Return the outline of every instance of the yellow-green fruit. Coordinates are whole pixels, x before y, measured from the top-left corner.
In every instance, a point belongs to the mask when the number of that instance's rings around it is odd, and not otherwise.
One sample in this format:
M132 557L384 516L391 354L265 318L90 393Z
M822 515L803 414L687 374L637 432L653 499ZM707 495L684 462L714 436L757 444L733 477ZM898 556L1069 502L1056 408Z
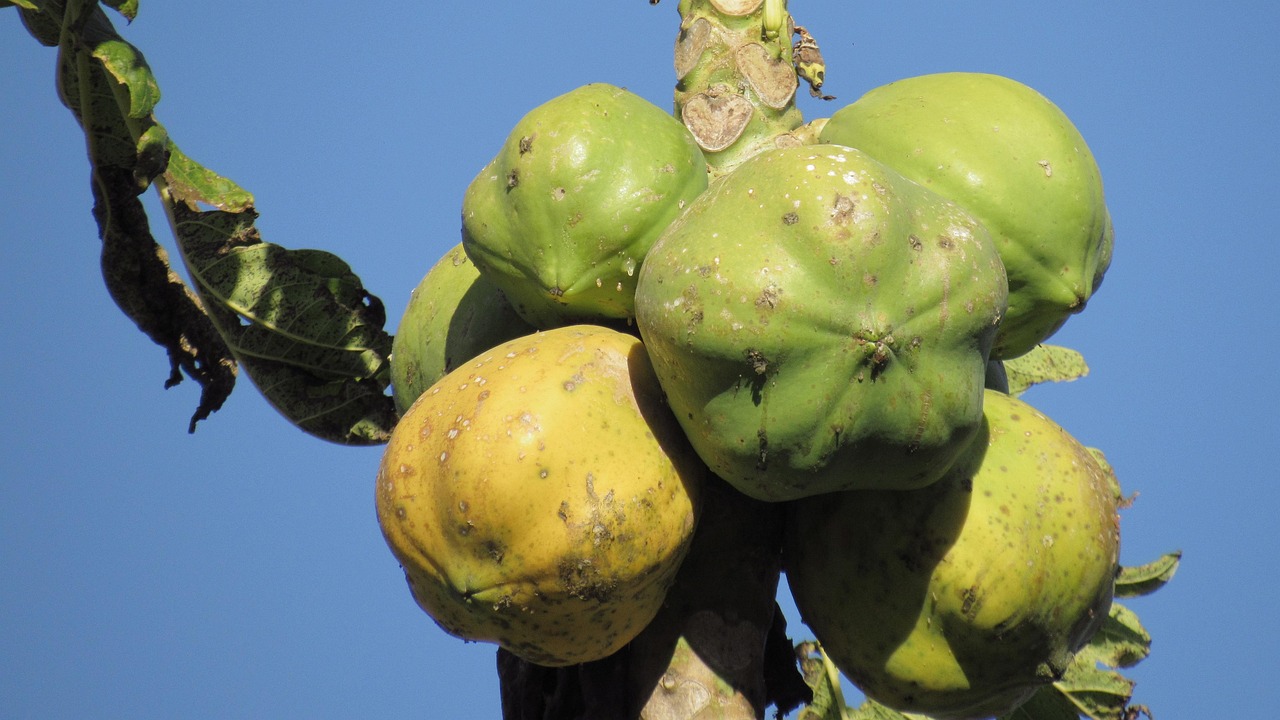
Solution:
M983 73L951 72L908 78L879 87L834 114L820 132L822 141L853 146L968 210L991 232L1009 277L1008 305L990 355L1006 360L1025 353L1054 333L1074 313L1081 312L1100 284L1111 259L1113 232L1097 164L1079 131L1059 108L1035 90L1011 79Z
M391 362L393 396L399 412L404 413L416 398L446 374L481 352L508 340L532 333L534 329L520 318L501 291L478 271L459 244L444 255L423 278L413 292L395 334Z
M636 275L655 239L708 184L706 161L693 136L671 113L624 89L603 83L590 83L534 108L516 124L496 155L469 184L462 202L462 240L469 258L505 293L518 313L532 325L543 329L575 323L633 318Z
M794 505L785 548L788 581L801 615L836 665L871 698L891 707L941 718L984 718L1010 711L1043 685L1061 676L1075 651L1085 644L1108 614L1118 559L1117 498L1107 472L1090 452L1049 419L1020 400L989 389L985 398L985 423L976 442L941 480L925 489L910 491L854 491L804 499Z
M403 567L415 601L447 632L469 640L496 642L526 660L548 667L580 663L608 656L630 641L656 615L686 551L696 523L699 487L705 468L688 445L665 404L642 345L635 337L596 326L571 326L515 339L480 355L437 383L413 404L393 432L377 475L376 506L384 537Z

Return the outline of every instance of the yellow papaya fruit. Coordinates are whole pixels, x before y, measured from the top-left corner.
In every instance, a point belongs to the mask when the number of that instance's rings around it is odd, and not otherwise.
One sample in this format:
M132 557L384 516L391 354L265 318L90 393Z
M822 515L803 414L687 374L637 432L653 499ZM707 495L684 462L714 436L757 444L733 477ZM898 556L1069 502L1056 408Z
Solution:
M394 430L377 474L376 507L384 538L403 567L414 599L445 631L468 640L495 642L528 661L547 666L573 665L609 656L631 640L656 615L686 551L697 521L699 490L705 468L690 448L665 403L643 347L635 337L597 326L570 326L511 340L477 356L436 383L414 402Z

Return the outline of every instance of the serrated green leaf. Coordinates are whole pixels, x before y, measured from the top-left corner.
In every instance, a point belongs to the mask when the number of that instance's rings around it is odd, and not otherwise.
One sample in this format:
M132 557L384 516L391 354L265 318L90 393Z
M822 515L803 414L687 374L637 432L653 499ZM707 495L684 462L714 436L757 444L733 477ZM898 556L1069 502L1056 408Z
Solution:
M839 672L817 642L806 642L800 644L797 649L801 672L805 682L813 692L813 700L800 711L797 720L851 720L848 715L840 684Z
M111 32L92 44L92 54L125 90L128 99L122 104L127 105L126 115L132 118L142 118L151 114L160 99L160 90L152 72L141 53L132 45L120 38L112 28ZM106 22L105 16L95 17L99 25Z
M857 709L847 709L846 720L932 720L929 716L913 713L904 713L885 706L872 699L868 698Z
M1076 707L1078 714L1091 720L1124 720L1125 711L1131 698L1134 682L1113 671L1082 664L1072 664L1064 678L1053 685L1064 697Z
M1148 595L1160 589L1172 579L1180 563L1182 551L1176 551L1164 555L1150 563L1135 567L1122 567L1116 581L1116 597L1134 597Z
M1087 666L1102 665L1115 668L1132 667L1150 654L1151 637L1141 624L1136 614L1121 604L1113 602L1108 617L1086 646L1076 654L1075 662Z
M136 19L139 4L138 0L101 0L103 4L114 9L118 12L130 22Z
M183 203L194 209L204 204L233 214L253 209L254 199L251 194L232 181L204 167L187 156L171 142L169 146L170 157L166 175L166 191L174 202Z
M56 47L61 39L63 11L61 1L54 2L50 0L16 0L13 4L17 5L20 19L27 31L41 44L48 47Z
M1086 376L1089 370L1083 356L1076 351L1061 346L1041 345L1021 356L1003 362L1008 379L1009 395L1018 396L1034 385L1047 382L1068 382Z
M1066 698L1059 690L1052 686L1048 686L1040 689L1025 702L1011 712L1001 716L999 720L1078 720L1079 716L1076 705Z
M385 316L381 303L365 290L347 264L332 254L313 250L290 250L262 241L254 225L257 215L251 204L237 211L197 209L205 198L186 194L180 198L166 193L175 233L185 263L209 311L239 362L270 403L294 425L320 438L344 444L378 444L386 441L396 421L393 401L388 393L391 338L383 329ZM243 200L240 188L185 159L182 166L200 186L229 190L234 198L210 197L208 203L235 204ZM183 186L189 194L194 186Z

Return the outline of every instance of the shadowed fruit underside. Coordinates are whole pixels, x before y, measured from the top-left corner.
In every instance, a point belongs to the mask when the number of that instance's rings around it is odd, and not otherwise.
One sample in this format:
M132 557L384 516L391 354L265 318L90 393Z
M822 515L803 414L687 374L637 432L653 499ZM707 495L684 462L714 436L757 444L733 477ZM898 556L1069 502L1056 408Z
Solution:
M852 491L799 501L793 508L784 554L788 581L803 618L838 667L873 699L894 708L944 718L982 718L1009 712L1041 686L1061 677L1076 650L1086 643L1108 614L1118 559L1117 493L1107 472L1087 449L1033 407L997 391L986 391L984 426L976 441L944 477L925 489L904 492Z

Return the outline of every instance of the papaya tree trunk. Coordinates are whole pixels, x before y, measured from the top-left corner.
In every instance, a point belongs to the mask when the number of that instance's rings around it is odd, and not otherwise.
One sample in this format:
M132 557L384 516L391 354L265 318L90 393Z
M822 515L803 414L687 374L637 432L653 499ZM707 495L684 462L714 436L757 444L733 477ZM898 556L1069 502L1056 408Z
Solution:
M702 516L689 553L662 610L641 635L616 654L596 662L561 668L540 667L499 649L497 660L504 720L757 720L773 705L783 713L812 698L799 673L794 650L775 600L779 578L783 506L753 500L711 477ZM794 100L798 83L792 44L794 26L784 0L680 0L681 25L675 48L676 87L674 112L704 150L712 176L724 175L758 152L813 141Z

